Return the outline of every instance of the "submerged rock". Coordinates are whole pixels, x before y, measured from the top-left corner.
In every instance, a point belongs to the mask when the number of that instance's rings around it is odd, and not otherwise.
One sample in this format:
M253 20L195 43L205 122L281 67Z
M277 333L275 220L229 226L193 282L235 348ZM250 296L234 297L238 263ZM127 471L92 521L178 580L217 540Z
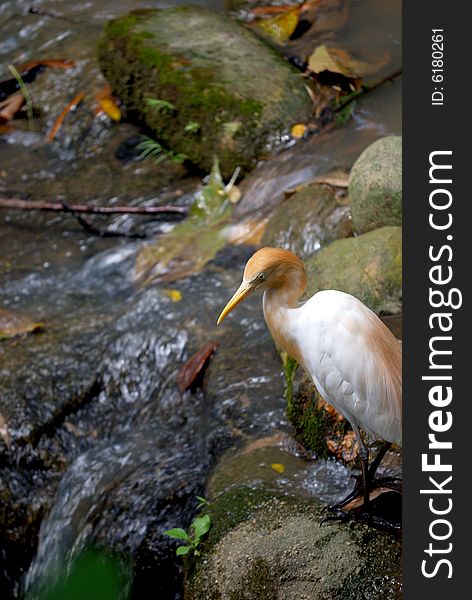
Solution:
M337 240L313 255L305 264L308 277L308 296L324 289L333 289L343 291L354 295L376 313L396 314L401 312L402 288L402 236L401 227L383 227L356 237Z
M351 211L354 228L360 234L380 227L394 225L402 226L402 138L398 136L388 136L380 139L368 146L358 158L351 171L349 187L349 196L351 204Z
M220 158L224 177L229 177L237 166L248 171L265 152L267 144L289 128L293 123L306 121L313 109L302 79L296 77L294 69L273 50L242 26L224 16L196 7L179 7L166 10L136 10L108 24L99 45L99 58L102 70L116 92L130 111L134 111L164 144L176 152L184 154L195 164L209 172L214 154ZM148 105L147 99L158 99L169 103L159 109Z

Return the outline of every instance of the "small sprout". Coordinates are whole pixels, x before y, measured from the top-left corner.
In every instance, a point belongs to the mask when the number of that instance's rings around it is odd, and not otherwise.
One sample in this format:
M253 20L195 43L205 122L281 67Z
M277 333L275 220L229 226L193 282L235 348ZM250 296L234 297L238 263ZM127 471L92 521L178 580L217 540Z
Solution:
M191 552L196 556L199 556L199 552L198 547L203 537L207 534L211 527L211 518L209 514L204 514L203 516L195 517L190 526L190 534L181 528L175 528L165 531L164 534L172 538L186 542L186 544L179 546L176 550L176 556L184 556ZM204 497L196 496L199 503L198 507L205 506L209 506L208 502Z
M188 133L197 133L200 129L200 124L197 122L190 122L185 126L184 131Z
M196 498L199 502L198 506L197 504L197 509L199 509L205 506L205 507L209 507L210 505L209 501L204 498L205 497L200 496L196 496Z
M156 99L146 98L146 102L150 107L155 109L159 112L166 113L166 112L170 113L175 110L175 106L170 102L165 100L160 99Z

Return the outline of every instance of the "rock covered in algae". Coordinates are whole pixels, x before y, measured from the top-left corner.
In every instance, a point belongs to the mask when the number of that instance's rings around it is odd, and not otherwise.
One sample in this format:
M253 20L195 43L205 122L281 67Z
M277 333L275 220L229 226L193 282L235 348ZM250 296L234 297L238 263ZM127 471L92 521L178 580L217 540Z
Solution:
M355 163L351 172L349 186L349 194L351 205L351 211L354 228L360 234L380 227L394 225L402 226L402 138L398 136L388 136L375 141L364 150Z
M207 539L201 549L201 555L186 561L185 600L271 600L282 598L286 600L340 599L368 598L372 600L387 598L394 600L401 599L401 542L390 535L359 524L351 525L335 522L320 526L325 515L320 501L276 493L260 485L255 487L233 487L212 500L210 508L213 526Z
M272 49L245 28L229 18L199 7L177 7L165 10L136 10L120 18L109 22L99 43L99 61L104 74L129 111L134 111L165 145L178 153L185 154L191 161L206 171L210 170L214 154L220 158L223 176L229 177L237 166L248 171L264 153L269 143L295 123L306 121L312 110L312 104L303 82L292 67ZM160 109L149 105L146 99L158 99L167 102Z
M402 233L400 227L391 226L377 229L356 237L337 240L313 255L305 264L309 283L308 296L324 289L335 289L352 294L377 313L396 314L401 312L402 288Z

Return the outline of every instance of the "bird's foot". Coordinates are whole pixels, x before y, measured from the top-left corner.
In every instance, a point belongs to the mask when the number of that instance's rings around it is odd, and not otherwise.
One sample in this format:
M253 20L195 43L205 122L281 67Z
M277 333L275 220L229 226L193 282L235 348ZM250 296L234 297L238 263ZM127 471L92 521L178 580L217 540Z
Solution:
M364 502L363 494L359 495L353 500L341 508L335 505L327 507L330 514L321 520L320 525L333 521L350 522L354 521L363 523L375 528L397 535L401 532L401 494L398 488L399 480L392 478L382 478L382 485L383 491L374 490L370 492L368 503ZM393 485L397 486L394 490L392 487Z
M326 509L334 512L344 508L356 500L364 495L364 485L361 475L354 475L356 482L354 489L344 499L337 503L327 506ZM402 491L402 480L392 477L382 477L369 481L367 484L367 490L370 496L374 491L382 488L386 488L401 493Z

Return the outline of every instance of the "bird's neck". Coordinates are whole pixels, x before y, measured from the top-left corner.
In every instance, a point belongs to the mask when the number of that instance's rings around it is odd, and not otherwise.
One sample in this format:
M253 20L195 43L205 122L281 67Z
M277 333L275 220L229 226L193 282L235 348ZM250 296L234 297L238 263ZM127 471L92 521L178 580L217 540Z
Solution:
M298 343L294 335L290 324L293 313L298 307L298 300L304 290L301 286L297 289L272 288L265 290L263 298L263 306L264 316L269 330L277 345L283 349L293 358L302 364L302 360Z

